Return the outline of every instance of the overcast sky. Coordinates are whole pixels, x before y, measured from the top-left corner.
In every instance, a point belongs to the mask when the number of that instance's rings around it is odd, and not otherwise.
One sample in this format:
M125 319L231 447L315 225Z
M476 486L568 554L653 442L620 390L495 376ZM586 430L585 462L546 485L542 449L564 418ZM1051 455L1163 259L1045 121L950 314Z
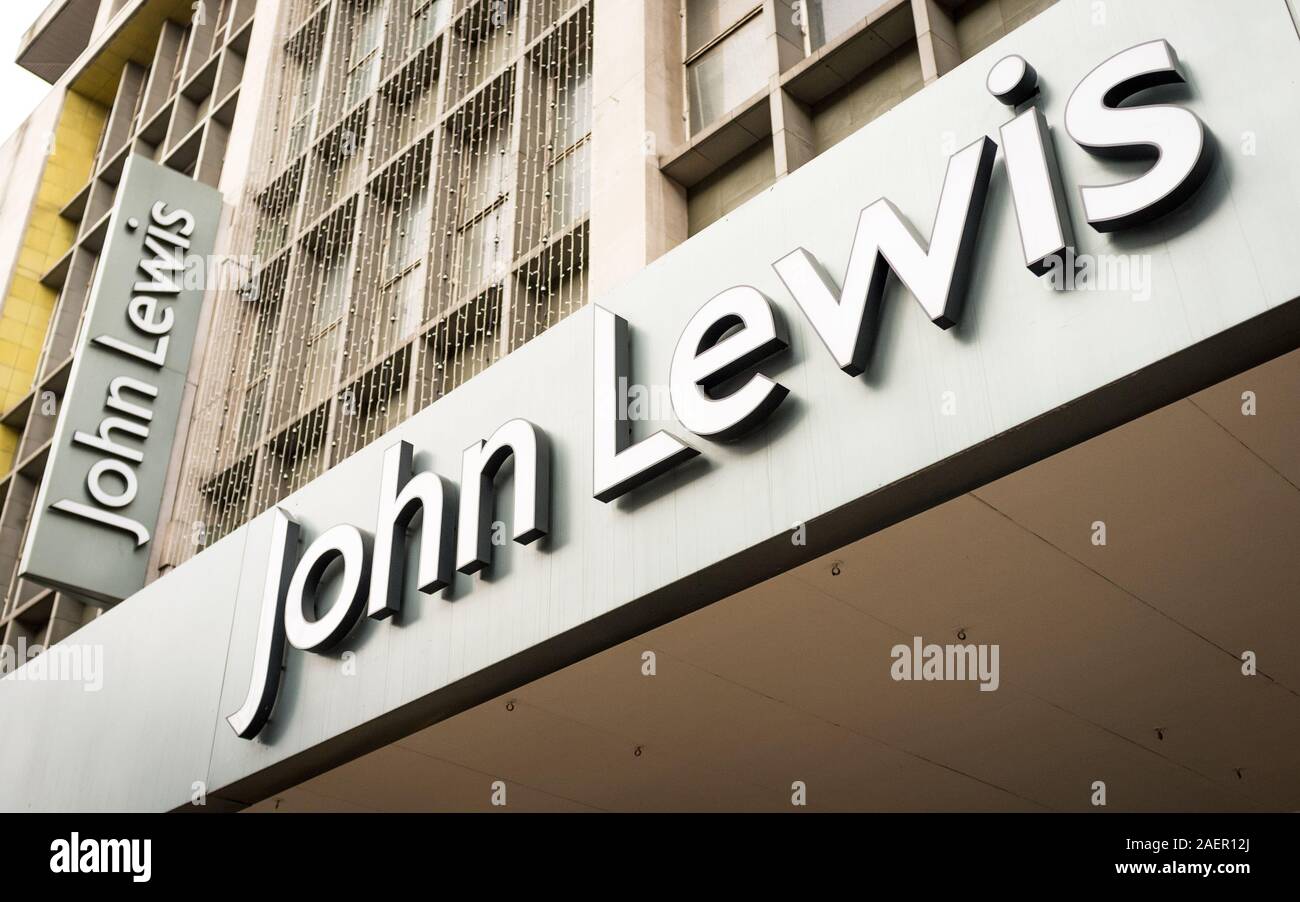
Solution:
M0 0L3 10L0 20L0 144L8 139L50 89L50 85L16 64L14 60L20 38L51 0Z

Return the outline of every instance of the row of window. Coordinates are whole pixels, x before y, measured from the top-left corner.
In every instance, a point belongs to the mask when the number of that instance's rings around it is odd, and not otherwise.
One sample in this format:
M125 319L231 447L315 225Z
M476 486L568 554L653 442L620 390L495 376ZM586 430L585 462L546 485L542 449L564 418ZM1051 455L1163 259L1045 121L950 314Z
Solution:
M309 265L294 268L308 275L311 302L291 328L305 340L289 369L302 375L302 405L317 404L332 391L344 342L351 360L373 360L415 335L432 314L446 309L448 285L457 303L497 290L513 266L525 254L570 231L587 216L590 200L589 156L592 107L590 72L590 17L570 23L525 55L519 68L494 77L476 97L458 106L450 91L464 89L451 82L446 103L456 110L441 125L442 142L434 160L417 161L407 175L392 180L385 150L359 173L384 171L382 190L371 194L365 209L366 249L330 244L325 252L310 251ZM448 0L375 0L338 9L334 30L342 35L326 87L319 62L327 31L325 16L289 45L293 66L303 76L283 102L292 112L290 160L297 160L312 133L315 107L339 87L362 94L338 108L351 109L377 90L386 17L409 14L431 31L406 45L413 50L427 45L447 24ZM263 262L274 259L289 240L304 177L308 205L321 193L332 199L300 217L310 221L359 189L356 178L333 180L321 173L333 165L314 154L309 176L282 177L282 186L261 199L253 251ZM373 126L356 129L357 142L368 142L367 130L388 131L435 101L435 79L403 76L382 92ZM245 375L246 391L240 432L246 439L257 436L271 360L270 347L253 350ZM512 36L513 14L499 20L472 21L456 34L478 46ZM345 326L350 293L364 298L367 315L379 316L366 348L364 321ZM350 285L349 277L364 264L366 285ZM360 148L354 145L342 159L362 159ZM438 248L431 247L431 227L438 230ZM513 134L515 119L521 121L522 139ZM330 213L329 230L339 228Z
M685 48L687 100L691 133L697 133L766 87L773 68L764 46L766 39L762 13L763 5L752 0L685 0ZM891 0L794 0L790 5L776 3L777 15L790 15L790 25L803 37L805 54L810 54Z

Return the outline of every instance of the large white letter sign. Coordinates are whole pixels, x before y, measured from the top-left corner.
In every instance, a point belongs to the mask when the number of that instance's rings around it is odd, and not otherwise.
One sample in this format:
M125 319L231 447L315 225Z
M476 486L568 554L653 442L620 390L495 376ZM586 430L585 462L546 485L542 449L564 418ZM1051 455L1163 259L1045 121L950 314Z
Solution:
M253 669L245 701L238 711L228 716L227 721L240 738L251 739L257 735L269 719L277 696L285 649L284 606L297 555L300 538L300 525L278 507L273 509L271 548L264 585L253 659Z
M375 619L384 619L400 610L404 554L408 531L418 512L422 518L421 540L418 554L417 586L420 593L431 594L447 587L452 583L455 527L452 505L454 490L448 480L433 472L413 473L413 447L410 442L400 441L385 452L380 484L380 495L372 569L368 615Z
M491 558L491 525L495 477L507 459L514 456L514 541L525 546L545 535L550 531L550 454L549 441L545 433L528 421L517 419L502 424L487 441L479 441L467 448L463 454L456 565L459 573L472 574L487 566Z
M679 339L670 368L670 395L675 413L684 426L699 435L722 441L735 439L754 427L773 411L788 394L788 388L756 372L741 387L724 397L713 397L709 391L788 346L788 337L769 300L751 286L738 286L723 291L702 306L691 319Z
M594 322L593 423L593 497L603 502L609 502L697 455L698 451L662 429L640 442L633 442L631 418L626 415L626 387L631 379L630 340L627 320L597 306L593 306Z
M1155 158L1155 164L1140 177L1112 185L1079 187L1085 217L1098 232L1109 232L1148 223L1178 206L1199 188L1211 169L1212 157L1204 126L1196 114L1176 106L1162 104L1118 109L1120 104L1141 91L1155 86L1184 83L1175 52L1166 40L1154 40L1120 52L1099 65L1077 85L1065 108L1065 125L1072 139L1094 155L1123 159Z
M928 246L887 198L879 198L861 212L841 292L813 255L800 247L772 265L842 370L853 376L865 371L889 271L895 271L935 324L946 330L958 321L969 278L973 254L996 151L996 144L987 135L950 157L940 197L931 241Z
M368 583L368 560L364 536L356 527L349 524L338 524L324 532L312 542L297 565L290 583L285 603L285 633L291 645L305 651L326 652L348 634L360 618L365 606ZM341 563L338 594L330 608L318 616L317 606L319 589L335 560Z

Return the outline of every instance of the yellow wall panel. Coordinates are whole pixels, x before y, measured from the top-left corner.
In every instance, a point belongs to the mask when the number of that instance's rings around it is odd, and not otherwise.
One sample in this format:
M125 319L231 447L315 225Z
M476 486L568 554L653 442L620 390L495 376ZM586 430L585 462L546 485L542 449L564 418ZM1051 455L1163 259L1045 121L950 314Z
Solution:
M59 216L59 212L85 184L91 175L95 151L109 111L106 107L69 90L65 97L54 138L52 153L47 157L9 291L0 310L0 411L8 411L30 391L49 324L59 294L41 283L40 279L71 248L76 236L76 225ZM13 466L18 434L8 426L0 426L0 473Z

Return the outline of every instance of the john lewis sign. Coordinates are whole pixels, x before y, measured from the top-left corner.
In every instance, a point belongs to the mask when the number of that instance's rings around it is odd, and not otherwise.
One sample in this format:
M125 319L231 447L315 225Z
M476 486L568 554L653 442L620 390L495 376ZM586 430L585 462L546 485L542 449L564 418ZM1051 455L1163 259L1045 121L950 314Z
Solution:
M127 161L90 296L21 563L21 576L104 603L122 600L144 585L150 544L153 540L203 296L187 264L211 255L221 208L219 192L137 155Z
M320 531L299 555L302 525L283 509L271 511L271 553L265 576L256 648L244 704L227 719L240 738L255 738L274 712L286 643L304 652L329 653L345 640L363 616L382 621L401 611L408 527L420 515L424 526L413 548L417 589L424 594L442 593L453 585L453 570L468 576L491 567L495 480L506 461L513 459L514 541L529 546L551 532L551 438L526 419L513 419L463 450L458 505L446 477L413 469L414 445L399 439L384 450L372 544L359 526L340 522ZM981 267L976 250L998 147L993 139L985 135L949 158L928 242L887 196L873 199L860 211L844 274L832 274L808 249L795 247L771 265L838 368L853 378L867 371L891 272L904 284L932 323L945 331L959 324L970 283ZM1206 128L1193 112L1175 105L1121 105L1148 88L1185 82L1173 46L1155 39L1113 54L1076 84L1063 112L1067 130L1077 145L1096 155L1151 161L1145 173L1112 183L1079 185L1078 198L1086 224L1100 234L1151 224L1189 199L1209 175L1211 159ZM698 442L735 442L767 420L790 394L788 386L754 368L789 349L789 332L779 310L761 290L745 284L726 288L698 308L683 327L668 368L673 416ZM624 387L633 381L628 321L598 307L593 311L594 345L591 497L607 504L703 453L667 430L637 440L627 419ZM1030 106L999 128L1028 282L1076 259L1053 139L1040 106ZM1038 74L1023 57L1011 54L990 69L988 92L1013 108L1032 101L1039 93ZM333 597L322 598L322 582L333 571Z

